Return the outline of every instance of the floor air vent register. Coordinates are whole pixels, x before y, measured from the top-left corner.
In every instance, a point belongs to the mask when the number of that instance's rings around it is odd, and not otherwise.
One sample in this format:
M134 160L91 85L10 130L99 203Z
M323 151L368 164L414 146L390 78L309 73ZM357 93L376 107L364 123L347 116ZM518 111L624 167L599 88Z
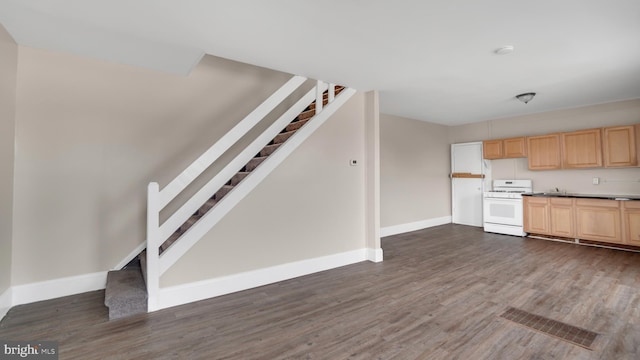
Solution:
M598 335L597 333L551 319L524 311L523 310L510 307L501 315L501 317L528 328L536 330L543 333L582 347L593 351L592 345Z

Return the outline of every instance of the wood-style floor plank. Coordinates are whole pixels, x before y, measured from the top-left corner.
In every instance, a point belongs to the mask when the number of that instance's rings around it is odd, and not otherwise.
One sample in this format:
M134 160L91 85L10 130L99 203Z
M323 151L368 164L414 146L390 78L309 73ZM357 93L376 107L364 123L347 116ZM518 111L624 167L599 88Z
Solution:
M629 252L485 233L478 228L450 224L382 239L385 261L381 263L364 262L204 301L110 322L103 301L104 292L99 291L14 307L0 324L0 340L54 340L60 343L60 359L402 359L640 359L640 254ZM513 323L499 316L510 306L598 333L592 351Z

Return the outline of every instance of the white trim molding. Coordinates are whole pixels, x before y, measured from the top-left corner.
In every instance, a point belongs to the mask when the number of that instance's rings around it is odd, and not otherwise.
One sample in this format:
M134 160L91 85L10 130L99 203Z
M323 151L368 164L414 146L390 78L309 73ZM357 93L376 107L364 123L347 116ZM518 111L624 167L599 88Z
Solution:
M106 285L107 271L55 279L41 282L12 286L12 302L11 306L13 306L62 297L96 290L105 289Z
M8 312L12 306L12 289L11 287L7 289L0 295L0 322Z
M427 228L441 225L448 224L452 222L452 216L445 216L443 217L435 218L409 223L402 224L391 226L381 228L381 237L389 236L404 233L423 229Z
M371 261L372 262L382 262L383 260L383 250L380 248L367 248L367 260Z
M150 312L236 292L298 277L356 263L369 260L368 249L362 249L288 263L227 276L199 281L160 289L157 303L154 308L149 308Z

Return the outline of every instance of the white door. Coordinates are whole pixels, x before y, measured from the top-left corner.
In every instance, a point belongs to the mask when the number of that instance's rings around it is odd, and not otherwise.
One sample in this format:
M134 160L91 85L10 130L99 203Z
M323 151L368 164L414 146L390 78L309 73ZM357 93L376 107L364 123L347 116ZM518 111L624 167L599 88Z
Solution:
M486 173L489 171L482 159L482 142L475 142L471 143L452 144L451 149L452 191L452 223L467 225L483 227L483 193Z

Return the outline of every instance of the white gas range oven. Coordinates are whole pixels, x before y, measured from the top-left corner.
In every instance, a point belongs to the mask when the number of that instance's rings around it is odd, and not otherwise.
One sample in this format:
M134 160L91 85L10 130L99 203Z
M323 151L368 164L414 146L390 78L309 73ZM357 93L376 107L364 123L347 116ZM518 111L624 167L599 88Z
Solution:
M523 207L522 194L532 192L532 180L493 180L493 190L483 193L483 221L484 231L489 232L519 236L525 236L526 234L523 230Z

